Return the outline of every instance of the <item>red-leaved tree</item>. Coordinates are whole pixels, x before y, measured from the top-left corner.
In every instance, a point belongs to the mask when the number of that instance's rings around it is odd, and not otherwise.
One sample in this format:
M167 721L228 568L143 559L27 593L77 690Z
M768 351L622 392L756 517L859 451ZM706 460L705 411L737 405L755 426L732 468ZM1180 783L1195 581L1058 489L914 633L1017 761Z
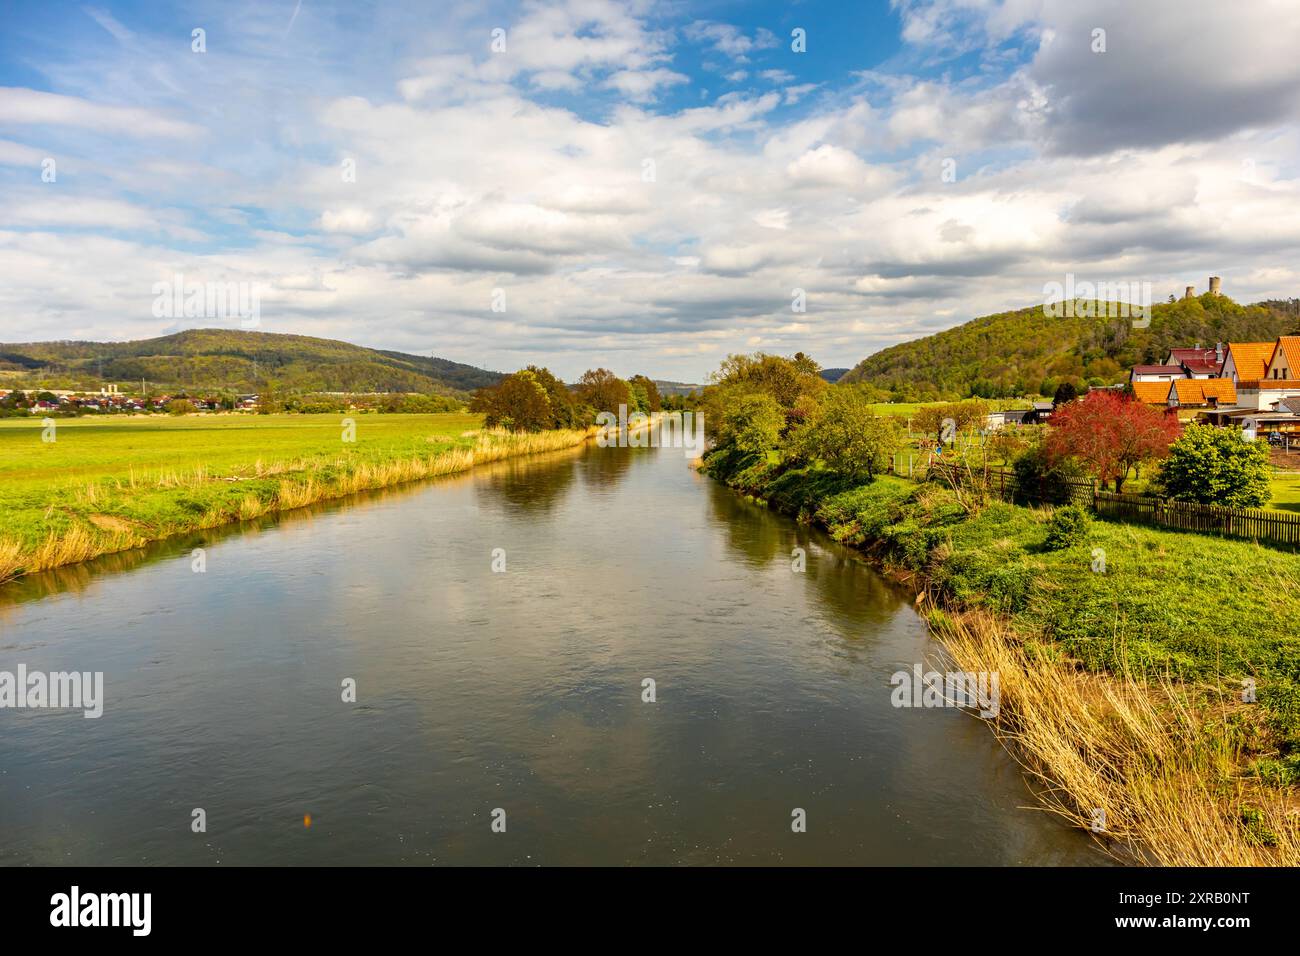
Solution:
M1181 427L1174 412L1146 405L1111 389L1088 392L1084 399L1060 405L1050 419L1051 428L1047 443L1048 457L1053 461L1073 457L1084 463L1104 487L1108 481L1114 481L1116 493L1120 492L1132 469L1144 462L1158 460L1167 455L1170 444L1181 435Z

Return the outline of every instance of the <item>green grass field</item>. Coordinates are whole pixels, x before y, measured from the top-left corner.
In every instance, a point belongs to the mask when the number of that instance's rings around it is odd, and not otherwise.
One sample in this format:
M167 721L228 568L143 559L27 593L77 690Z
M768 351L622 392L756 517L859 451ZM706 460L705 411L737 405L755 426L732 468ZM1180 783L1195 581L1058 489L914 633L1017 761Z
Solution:
M910 417L923 407L924 403L872 403L871 408L878 415L893 415L901 417Z
M24 571L55 566L173 534L305 504L313 500L457 470L474 462L576 442L572 437L480 435L481 416L461 413L425 415L355 414L355 441L344 441L344 415L247 415L73 419L57 421L53 442L44 440L40 419L0 419L0 580Z
M0 509L9 504L15 494L48 491L107 478L128 478L133 470L143 475L205 468L215 477L245 472L260 459L264 462L339 456L377 459L396 454L429 450L430 439L450 447L461 440L462 433L481 427L481 415L449 413L430 415L355 414L356 443L343 443L343 415L208 415L177 417L145 416L57 420L54 442L43 442L40 419L0 419Z
M1300 474L1276 473L1270 483L1272 491L1272 497L1265 507L1290 512L1300 512Z

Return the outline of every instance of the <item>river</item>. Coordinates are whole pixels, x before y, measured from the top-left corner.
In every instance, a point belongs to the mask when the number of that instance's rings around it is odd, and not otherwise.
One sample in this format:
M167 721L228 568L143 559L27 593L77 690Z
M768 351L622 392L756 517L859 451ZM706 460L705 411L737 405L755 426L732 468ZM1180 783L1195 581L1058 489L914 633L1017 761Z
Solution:
M333 503L20 580L0 589L0 670L104 672L104 716L88 720L78 711L0 709L0 864L212 864L1086 864L1104 862L1087 838L1037 809L1020 771L977 717L951 708L893 708L889 676L938 656L907 595L829 537L749 502L691 470L680 450L594 448L499 463L459 476ZM792 570L793 548L805 549L806 571ZM805 833L792 830L795 809L804 811ZM355 681L356 702L343 701L347 680Z

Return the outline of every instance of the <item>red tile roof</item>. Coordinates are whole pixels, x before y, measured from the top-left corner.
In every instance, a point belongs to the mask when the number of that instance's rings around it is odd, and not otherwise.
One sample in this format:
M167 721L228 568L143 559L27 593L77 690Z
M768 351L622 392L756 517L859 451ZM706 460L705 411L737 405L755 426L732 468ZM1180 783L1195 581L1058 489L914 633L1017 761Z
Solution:
M1235 387L1230 379L1208 379L1204 380L1180 379L1172 382L1172 391L1176 396L1180 406L1199 405L1209 404L1209 399L1216 399L1220 405L1235 404L1237 400Z
M1168 382L1133 382L1132 386L1135 397L1142 403L1152 405L1167 405L1170 387Z
M1232 357L1238 378L1242 380L1250 380L1263 378L1272 357L1275 346L1275 342L1233 342L1228 345L1229 353Z

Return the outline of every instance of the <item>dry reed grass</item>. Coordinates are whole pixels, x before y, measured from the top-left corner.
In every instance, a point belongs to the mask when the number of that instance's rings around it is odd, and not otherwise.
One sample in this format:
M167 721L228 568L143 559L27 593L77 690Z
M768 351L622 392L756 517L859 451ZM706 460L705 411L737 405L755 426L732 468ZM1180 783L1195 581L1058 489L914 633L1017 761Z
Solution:
M1047 810L1092 831L1097 808L1105 811L1104 830L1097 838L1108 852L1122 861L1164 866L1300 866L1300 817L1285 791L1265 787L1242 773L1243 758L1228 734L1209 726L1240 706L1219 689L1178 684L1167 679L1085 673L1066 663L1032 652L999 619L982 612L933 616L936 633L960 670L998 672L1001 698L994 730L1039 786L1039 796Z

